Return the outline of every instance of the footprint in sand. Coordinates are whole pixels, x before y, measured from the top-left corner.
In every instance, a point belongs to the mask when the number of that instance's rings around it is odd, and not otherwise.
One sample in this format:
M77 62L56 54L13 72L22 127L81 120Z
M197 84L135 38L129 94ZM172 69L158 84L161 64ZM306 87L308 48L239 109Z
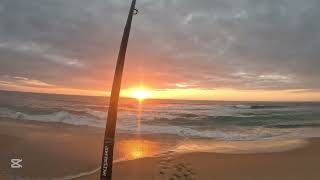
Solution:
M196 173L193 169L191 165L187 163L180 160L174 158L174 153L173 151L169 151L159 155L159 169L157 173L159 174L161 178L159 179L164 180L196 180Z

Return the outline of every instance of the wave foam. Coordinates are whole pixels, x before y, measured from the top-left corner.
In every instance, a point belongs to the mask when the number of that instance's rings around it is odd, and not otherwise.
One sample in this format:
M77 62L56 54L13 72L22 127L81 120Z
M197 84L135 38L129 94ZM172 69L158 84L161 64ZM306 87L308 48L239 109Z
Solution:
M227 142L223 141L224 142L214 141L215 142L209 141L191 141L182 144L178 146L174 151L182 153L195 152L211 152L229 154L245 154L260 153L264 153L283 152L299 148L306 146L308 142L302 139L281 139L277 140L253 141L231 141Z
M135 134L170 134L182 137L193 137L212 138L224 140L230 140L247 141L272 139L291 136L295 135L296 137L297 128L276 128L265 126L266 127L260 126L234 128L233 126L223 127L216 129L202 129L196 126L196 122L194 126L188 124L178 125L170 124L170 120L165 122L168 124L160 124L151 119L158 116L167 118L174 115L166 114L145 114L140 121L135 113L125 112L119 112L119 120L117 123L117 131ZM0 108L0 117L10 118L18 120L26 120L43 122L54 123L63 123L78 126L87 126L99 128L105 128L107 114L106 112L87 110L81 113L62 111L46 114L28 114L11 110L6 108ZM309 131L305 131L304 134L308 132ZM193 120L197 122L197 119ZM319 137L320 135L314 136ZM144 123L146 121L149 123Z

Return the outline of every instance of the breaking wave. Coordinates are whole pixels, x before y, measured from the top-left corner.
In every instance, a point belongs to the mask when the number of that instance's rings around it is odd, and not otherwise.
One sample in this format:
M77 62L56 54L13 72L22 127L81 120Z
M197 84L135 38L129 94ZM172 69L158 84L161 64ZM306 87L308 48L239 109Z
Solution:
M182 137L191 137L212 138L224 140L250 140L271 139L294 135L298 134L299 129L312 128L320 128L320 113L319 106L303 106L299 107L280 104L231 104L219 104L207 103L197 104L191 102L183 104L166 103L152 104L145 104L139 113L135 104L127 104L120 106L119 110L117 126L117 132L124 132L134 134L138 133L143 134L170 134ZM58 107L46 106L0 106L0 117L26 121L35 121L49 123L62 123L77 126L86 126L98 128L105 128L107 116L106 108L100 105L99 107L84 103L79 105L72 104L68 105L63 102Z

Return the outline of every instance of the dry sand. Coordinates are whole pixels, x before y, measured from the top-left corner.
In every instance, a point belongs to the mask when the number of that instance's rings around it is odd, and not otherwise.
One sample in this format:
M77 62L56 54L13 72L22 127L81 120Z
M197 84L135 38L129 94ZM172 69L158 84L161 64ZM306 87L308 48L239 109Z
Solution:
M312 180L320 180L320 138L308 139L309 143L305 147L284 152L251 154L229 154L207 153L190 153L184 154L166 153L158 157L140 159L115 163L113 177L114 180L165 180L169 179L182 180L192 179L203 180ZM101 129L85 127L78 127L61 124L52 124L24 121L25 122L5 119L0 119L0 180L23 179L64 179L75 177L81 173L89 172L99 167L103 133ZM10 169L10 161L13 158L23 158L23 168L19 169ZM84 180L99 179L99 171L90 175L80 177L74 179Z

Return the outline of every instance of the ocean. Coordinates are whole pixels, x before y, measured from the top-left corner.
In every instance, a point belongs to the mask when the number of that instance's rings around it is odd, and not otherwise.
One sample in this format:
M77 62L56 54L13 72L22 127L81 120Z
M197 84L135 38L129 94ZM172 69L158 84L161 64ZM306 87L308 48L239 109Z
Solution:
M209 101L171 100L145 100L141 102L135 99L121 98L119 108L114 155L114 164L147 157L153 157L158 158L160 166L174 167L176 155L187 154L191 152L198 152L226 154L259 154L282 152L304 147L310 143L308 138L320 137L320 103L284 102L231 102ZM65 180L75 179L84 176L93 175L99 173L104 130L106 123L109 99L105 97L74 96L0 91L0 123L2 127L0 135L3 146L1 151L3 162L10 162L10 158L23 158L24 171L15 171L9 168L7 164L0 164L5 169L0 176L9 177L13 179L42 179ZM42 170L38 170L40 163Z
M117 133L142 134L165 134L172 135L183 138L197 138L233 141L244 141L269 140L283 138L299 138L320 137L320 103L302 102L232 102L210 101L168 100L146 100L141 103L134 99L123 98L120 100L117 127ZM88 126L96 128L105 128L108 106L108 97L96 97L43 94L0 91L0 117L24 121L39 121L49 123L62 123L77 126Z

